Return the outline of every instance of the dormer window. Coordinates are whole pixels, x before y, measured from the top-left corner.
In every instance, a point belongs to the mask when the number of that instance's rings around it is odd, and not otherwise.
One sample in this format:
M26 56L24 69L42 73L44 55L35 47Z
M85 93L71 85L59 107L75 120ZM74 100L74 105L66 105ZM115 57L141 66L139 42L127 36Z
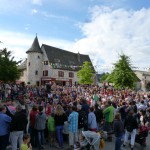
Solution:
M48 61L44 61L44 65L48 65Z

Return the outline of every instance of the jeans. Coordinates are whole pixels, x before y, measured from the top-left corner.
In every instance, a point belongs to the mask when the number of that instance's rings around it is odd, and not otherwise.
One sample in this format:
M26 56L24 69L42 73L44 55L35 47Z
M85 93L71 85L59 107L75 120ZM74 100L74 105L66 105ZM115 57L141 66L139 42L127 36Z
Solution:
M32 147L36 147L37 145L37 140L38 138L36 136L36 129L35 131L34 127L30 127L29 132L31 137L31 141L30 139Z
M19 139L19 149L20 147L23 142L23 131L14 131L10 133L10 137L12 148L12 150L17 150L17 145Z
M6 150L7 144L8 146L9 138L9 134L1 136L0 137L0 150Z
M41 149L42 147L43 144L44 146L44 130L36 130L37 134L36 132L38 143L38 148Z
M120 137L116 137L115 142L115 150L121 150L121 146L123 142L122 140L122 136Z
M63 135L62 134L63 126L59 125L61 126L56 126L56 131L59 145L61 148L63 145Z
M129 135L131 135L131 139L130 143L132 147L133 147L135 143L136 129L133 129L133 131L131 133L126 130L125 135L124 143L125 145L128 141Z

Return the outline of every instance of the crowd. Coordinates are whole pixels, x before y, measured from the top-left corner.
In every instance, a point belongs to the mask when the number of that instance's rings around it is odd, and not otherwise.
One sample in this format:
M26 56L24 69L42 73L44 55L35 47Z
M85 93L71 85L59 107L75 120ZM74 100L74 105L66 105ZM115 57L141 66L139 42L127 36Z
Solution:
M123 90L117 90L110 86L100 87L96 85L90 86L86 85L70 86L59 86L54 83L44 86L36 87L16 85L14 84L8 85L6 90L1 83L0 90L0 99L4 101L0 105L0 150L6 150L7 145L10 143L12 150L31 150L32 148L36 148L40 150L44 148L45 143L49 143L50 145L60 149L64 148L64 141L69 141L69 148L73 150L75 143L82 141L82 131L89 131L96 132L102 130L107 132L107 138L106 140L111 142L113 134L115 135L115 150L121 150L122 143L125 148L130 138L130 144L131 150L133 150L136 140L140 137L136 136L142 131L149 128L150 118L150 93L146 92L139 92L127 89ZM146 134L144 140L139 144L146 145Z

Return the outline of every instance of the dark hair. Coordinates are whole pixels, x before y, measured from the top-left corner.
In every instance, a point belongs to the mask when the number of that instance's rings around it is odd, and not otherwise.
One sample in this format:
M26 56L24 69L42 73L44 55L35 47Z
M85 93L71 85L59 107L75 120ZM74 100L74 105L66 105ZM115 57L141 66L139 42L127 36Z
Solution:
M32 108L33 111L37 111L37 106L34 105Z
M93 112L94 110L94 108L92 107L90 107L90 111Z
M23 141L29 139L30 137L30 135L29 134L25 134L24 136L23 134Z
M75 106L72 106L72 110L75 111L77 110Z
M0 106L0 112L4 110L5 108L5 106L1 105Z
M43 110L43 106L39 106L38 108L39 112L42 112Z

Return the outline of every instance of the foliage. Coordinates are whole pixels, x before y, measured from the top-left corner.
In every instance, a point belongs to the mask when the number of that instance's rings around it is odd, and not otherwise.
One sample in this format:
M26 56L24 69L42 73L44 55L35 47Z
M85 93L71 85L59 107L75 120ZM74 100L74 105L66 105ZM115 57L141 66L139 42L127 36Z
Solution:
M18 65L21 61L18 61L18 62L13 59L15 58L11 56L11 51L9 51L5 48L1 50L0 51L0 81L8 82L9 81L16 81L14 80L19 79L20 76L20 72L17 67Z
M137 77L131 68L132 67L130 62L130 58L127 56L123 54L121 55L120 56L120 57L117 63L114 64L114 68L115 67L111 74L109 75L108 80L111 84L112 82L116 88L133 88L138 78Z
M100 83L101 83L108 80L106 79L108 78L110 74L108 73L103 73L101 77L100 78Z
M77 73L77 75L79 79L79 83L82 84L92 84L94 80L93 81L95 71L94 70L93 66L92 66L91 62L85 61L82 66L81 71L80 69Z

